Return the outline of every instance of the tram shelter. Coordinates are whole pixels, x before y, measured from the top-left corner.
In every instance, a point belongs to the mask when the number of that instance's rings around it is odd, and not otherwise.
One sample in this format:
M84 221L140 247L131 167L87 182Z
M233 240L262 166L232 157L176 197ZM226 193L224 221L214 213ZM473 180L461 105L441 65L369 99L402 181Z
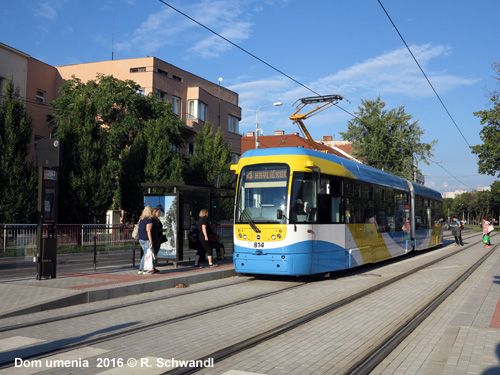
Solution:
M201 209L208 209L211 221L217 221L232 220L232 210L235 192L233 188L225 187L217 187L213 185L203 185L187 184L183 182L154 182L141 184L144 196L144 204L160 208L160 218L167 241L161 244L158 258L173 262L176 267L178 262L184 260L184 241L189 231L196 222Z

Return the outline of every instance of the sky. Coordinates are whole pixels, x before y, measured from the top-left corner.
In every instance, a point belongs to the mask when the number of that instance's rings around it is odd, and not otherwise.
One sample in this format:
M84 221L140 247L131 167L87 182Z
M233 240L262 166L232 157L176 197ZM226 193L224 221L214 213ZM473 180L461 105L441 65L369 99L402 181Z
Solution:
M300 97L340 94L347 99L338 103L341 108L333 107L304 121L314 140L330 135L336 140L343 140L339 133L347 130L347 123L358 110L362 100L376 100L379 95L387 111L402 107L423 130L421 142L437 140L429 166L420 161L419 166L428 186L441 192L460 190L472 191L492 184L498 178L478 174L477 158L468 147L482 143L479 133L483 127L474 112L490 109L489 92L500 88L492 64L500 61L499 0L422 0L418 1L380 0L337 1L327 0L222 0L218 1L198 0L55 0L47 1L22 0L3 3L0 9L0 22L3 31L0 41L52 66L131 58L153 56L215 83L237 92L242 113L240 132L254 131L257 109L259 126L265 135L272 135L276 129L288 133L300 131L289 118L296 109L294 105ZM436 95L398 34L398 30L442 101ZM233 43L229 43L168 6L165 2ZM393 27L383 8L387 11L397 28ZM282 106L264 107L276 102L282 102Z

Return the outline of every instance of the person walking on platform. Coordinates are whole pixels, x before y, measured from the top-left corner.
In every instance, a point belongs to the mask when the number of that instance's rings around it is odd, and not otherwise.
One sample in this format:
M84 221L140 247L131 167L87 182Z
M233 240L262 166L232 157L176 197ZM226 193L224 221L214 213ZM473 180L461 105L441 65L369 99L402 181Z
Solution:
M484 217L483 220L483 241L484 247L489 248L491 247L490 237L490 233L493 232L494 228L492 224L488 221L487 217Z
M452 230L453 236L454 234L455 242L456 242L455 246L463 246L463 240L462 242L461 232L463 228L463 224L455 217L453 217L453 221L457 223L457 227L454 227Z
M199 219L197 223L199 234L200 249L199 249L195 258L195 267L199 267L199 261L201 256L205 254L208 260L210 268L218 266L212 262L212 247L209 241L209 236L211 232L210 224L208 216L208 209L202 209L199 214Z

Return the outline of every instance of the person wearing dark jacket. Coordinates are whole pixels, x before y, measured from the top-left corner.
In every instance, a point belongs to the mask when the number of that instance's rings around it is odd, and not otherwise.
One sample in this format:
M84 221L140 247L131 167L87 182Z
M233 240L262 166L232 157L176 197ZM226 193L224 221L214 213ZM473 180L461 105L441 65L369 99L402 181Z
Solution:
M208 209L202 209L199 214L200 217L197 223L197 227L199 232L199 237L200 247L196 255L194 267L200 267L199 262L201 256L206 254L210 267L216 267L217 265L212 262L212 247L209 241L209 236L211 233L210 222L208 216Z

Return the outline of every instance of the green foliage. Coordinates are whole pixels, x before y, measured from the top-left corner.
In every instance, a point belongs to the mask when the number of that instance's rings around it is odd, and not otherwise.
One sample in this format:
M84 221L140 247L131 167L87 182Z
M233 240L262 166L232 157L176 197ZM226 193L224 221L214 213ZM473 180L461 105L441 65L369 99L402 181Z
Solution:
M478 173L500 177L500 94L498 90L491 94L490 101L492 106L489 110L485 110L474 112L475 116L480 118L480 122L483 127L480 133L480 137L483 143L472 147L472 152L478 156ZM494 63L493 67L498 75L497 82L500 86L500 63Z
M208 122L204 124L203 132L197 134L195 138L195 152L189 160L189 168L188 177L189 181L210 185L214 185L217 176L220 175L220 186L228 186L230 179L230 167L232 160L230 146L225 143L222 131L219 127L214 137L212 124Z
M212 124L208 122L204 124L203 132L197 134L195 138L195 153L189 158L188 177L188 182L209 185L215 185L217 178L221 187L231 187L231 181L230 166L232 162L231 149L229 145L225 143L222 131L219 127L214 137ZM212 220L220 221L224 219L228 220L232 218L233 210L234 198L232 194L222 194L217 201L217 210L212 210Z
M412 121L412 116L407 114L402 106L397 109L384 110L385 104L379 97L374 101L370 100L362 100L362 106L358 107L359 111L355 112L356 118L348 122L348 131L340 133L344 139L353 143L353 156L361 160L368 165L408 179L412 179L414 161L422 161L428 164L427 158L434 156L431 152L437 140L433 140L430 144L420 142L420 138L424 133L418 125L418 121Z
M31 119L27 116L25 104L19 99L19 88L15 88L11 77L6 82L2 105L0 109L0 223L36 223L37 201L37 177L36 168L30 163L26 163L33 128Z
M85 84L77 78L65 81L60 89L60 97L52 102L53 111L49 119L54 127L54 135L61 138L64 152L60 191L64 191L59 216L61 222L83 223L103 221L107 209L125 208L128 212L128 219L133 220L143 208L142 193L139 184L145 181L171 181L182 176L183 160L172 148L182 146L181 130L184 124L172 113L170 105L160 100L152 94L146 97L137 92L140 87L131 80L122 81L110 76L98 75L96 80L91 80Z

